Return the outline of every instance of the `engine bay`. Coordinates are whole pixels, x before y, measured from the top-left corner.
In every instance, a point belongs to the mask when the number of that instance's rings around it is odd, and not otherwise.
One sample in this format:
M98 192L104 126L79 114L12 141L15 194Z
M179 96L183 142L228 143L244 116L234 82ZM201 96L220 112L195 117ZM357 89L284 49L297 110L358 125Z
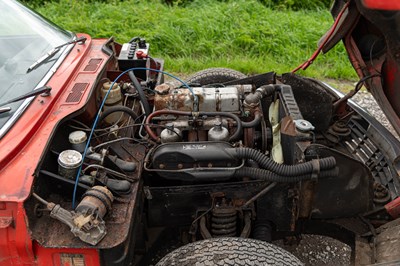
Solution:
M388 160L378 154L379 146L366 138L370 126L363 116L352 109L322 83L290 73L279 76L273 72L234 80L227 73L226 80L204 84L201 79L203 73L187 83L164 71L162 59L149 57L149 44L143 39L135 38L128 44L111 43L118 52L118 68L104 71L84 109L60 122L36 170L32 196L25 203L32 238L46 248L93 248L101 250L102 259L113 261L128 255L136 258L135 262L144 265L154 263L173 248L198 240L229 236L258 239L269 242L275 239L292 237L306 231L324 232L310 220L323 223L330 220L350 219L379 208L397 196L393 169L383 174L375 165L365 163L370 160ZM166 75L178 80L164 82ZM211 68L206 74L213 76Z

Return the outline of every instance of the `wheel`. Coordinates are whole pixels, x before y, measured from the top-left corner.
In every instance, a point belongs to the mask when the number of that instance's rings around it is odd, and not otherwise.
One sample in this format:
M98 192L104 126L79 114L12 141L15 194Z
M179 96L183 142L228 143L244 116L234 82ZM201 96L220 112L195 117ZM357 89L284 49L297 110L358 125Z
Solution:
M222 83L238 79L246 78L247 76L244 74L238 71L232 69L224 68L210 68L197 72L190 77L186 82L190 84L198 84L202 86L208 85L211 84L215 84Z
M159 266L175 265L184 266L211 265L289 265L304 265L296 257L283 249L270 243L258 240L245 238L227 238L214 238L191 243L181 247L168 254L156 264Z

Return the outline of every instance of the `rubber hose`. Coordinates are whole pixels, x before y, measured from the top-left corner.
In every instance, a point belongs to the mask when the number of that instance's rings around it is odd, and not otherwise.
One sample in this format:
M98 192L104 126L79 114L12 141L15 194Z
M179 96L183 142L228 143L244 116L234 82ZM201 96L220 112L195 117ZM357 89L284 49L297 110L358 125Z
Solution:
M248 94L245 98L245 103L250 104L256 104L263 98L271 95L276 91L276 87L280 86L279 85L271 84L267 85L265 85L258 88L254 93Z
M117 112L123 112L127 114L135 121L138 116L137 115L133 110L127 107L123 106L114 106L110 107L103 112L102 113L99 119L99 122L103 121L106 117L112 113Z
M136 168L136 164L135 162L127 161L121 159L116 156L110 155L108 155L108 158L120 168L121 170L129 172L133 172Z
M260 168L266 169L279 175L286 176L296 176L300 175L309 174L313 172L314 168L313 162L310 161L293 165L278 164L270 158L264 154L254 149L250 148L231 148L226 150L231 153L234 158L241 159L250 159L256 161L259 165ZM319 167L320 171L334 168L336 165L336 161L334 157L328 157L319 159Z
M269 85L264 85L258 88L257 90L261 91L263 95L263 97L269 96L273 94L280 86L279 84L267 84Z
M129 181L125 180L118 180L109 178L109 179L106 180L106 186L110 188L115 191L124 193L129 192L131 185L131 184Z
M262 117L260 113L260 112L256 111L258 112L255 112L255 116L253 120L249 122L244 122L242 121L241 123L244 128L251 128L257 126L261 121Z
M149 116L151 112L151 109L144 92L142 89L142 88L133 71L129 71L128 73L129 77L131 80L139 95L140 101L142 102L143 106L146 116Z
M264 169L247 167L243 167L236 170L233 176L240 178L247 176L253 179L272 182L285 183L290 183L313 179L312 174L305 175L291 176L283 176L276 174ZM318 178L334 177L338 175L338 168L334 168L329 170L323 171L319 173Z

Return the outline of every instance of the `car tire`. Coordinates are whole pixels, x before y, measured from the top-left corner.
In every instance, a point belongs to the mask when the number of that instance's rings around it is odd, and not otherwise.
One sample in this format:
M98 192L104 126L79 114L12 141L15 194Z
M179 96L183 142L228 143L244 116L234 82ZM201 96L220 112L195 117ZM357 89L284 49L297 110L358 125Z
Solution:
M283 265L291 266L296 265L303 265L303 263L293 255L281 248L270 243L258 240L245 238L229 237L223 238L214 238L191 243L177 249L168 254L157 263L157 266L170 266L175 265L184 266L207 265Z
M209 68L204 70L197 72L188 78L186 82L189 84L197 84L201 86L205 86L205 85L222 83L238 79L242 79L247 77L246 75L238 71L232 69L224 68Z

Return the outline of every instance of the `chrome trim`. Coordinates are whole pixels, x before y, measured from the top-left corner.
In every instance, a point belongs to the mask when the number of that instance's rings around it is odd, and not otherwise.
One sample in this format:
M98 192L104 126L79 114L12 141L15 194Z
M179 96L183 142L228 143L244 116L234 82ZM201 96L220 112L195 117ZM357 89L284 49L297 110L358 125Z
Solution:
M28 98L25 100L23 102L15 112L11 118L7 120L7 121L0 130L0 139L4 137L5 135L11 128L18 119L24 112L26 109L36 96L31 96L33 97ZM65 48L61 55L53 66L52 66L44 77L34 89L35 90L43 86L47 83L57 70L60 65L61 65L63 61L72 49L74 45L73 43Z

